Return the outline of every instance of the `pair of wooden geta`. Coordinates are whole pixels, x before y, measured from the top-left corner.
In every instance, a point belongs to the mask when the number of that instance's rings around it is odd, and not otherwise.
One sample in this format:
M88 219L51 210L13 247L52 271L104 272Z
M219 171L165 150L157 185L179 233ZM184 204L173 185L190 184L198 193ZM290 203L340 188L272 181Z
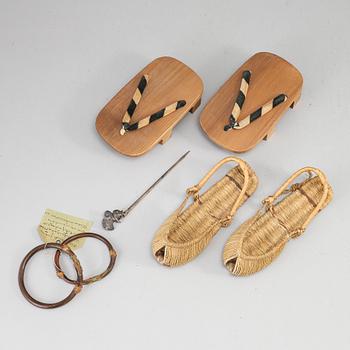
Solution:
M163 144L169 139L175 126L185 117L188 112L193 112L200 106L203 89L203 83L200 77L191 69L183 63L171 57L161 57L154 60L131 79L107 104L98 115L96 122L97 131L106 142L120 153L130 156L139 156L147 152L159 143ZM250 58L229 78L209 101L201 113L200 120L201 127L205 133L213 142L226 149L235 152L244 152L250 150L258 143L270 135L281 117L289 107L293 107L300 97L303 82L302 75L294 66L274 54L264 52L256 54ZM242 77L246 71L250 73L249 90L245 98L237 120L238 123L261 109L266 112L261 118L255 118L252 123L242 128L235 128L225 129L236 103L242 82ZM285 96L282 102L272 108L265 110L277 96Z

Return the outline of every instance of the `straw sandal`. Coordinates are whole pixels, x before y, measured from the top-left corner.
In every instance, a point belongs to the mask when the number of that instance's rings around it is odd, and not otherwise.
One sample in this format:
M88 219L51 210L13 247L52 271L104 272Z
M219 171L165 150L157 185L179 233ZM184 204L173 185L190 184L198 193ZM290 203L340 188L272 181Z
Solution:
M175 266L186 263L197 256L207 245L216 233L223 227L227 227L231 222L236 211L251 195L256 189L258 180L254 172L247 163L238 158L232 157L227 157L216 164L202 180L196 186L192 187L187 190L185 199L180 206L165 222L160 228L156 234L152 244L152 248L154 256L159 263L168 266ZM199 192L211 176L224 164L232 161L239 164L233 168L219 181L211 187L203 194L199 196ZM185 209L186 204L191 195L194 202Z
M212 98L201 113L200 121L202 129L213 142L226 149L235 152L244 152L254 148L262 139L266 140L271 134L282 115L289 107L293 108L300 98L303 80L302 76L296 68L282 58L270 53L263 52L256 54L246 61L224 84Z
M189 112L193 113L200 105L203 88L202 80L196 73L183 63L171 57L160 57L151 62L124 86L100 112L96 121L96 129L103 139L118 152L130 156L138 156L145 153L159 143L164 144L170 137L173 129L184 117Z
M324 174L318 169L310 167L306 167L301 169L292 175L280 188L273 196L268 197L263 201L264 209L259 211L256 215L241 225L236 231L228 240L224 248L223 256L224 264L229 271L234 275L248 275L256 272L262 269L271 263L281 252L286 244L290 239L299 237L305 230L310 222L318 212L328 205L332 198L333 194L332 190ZM309 178L302 182L293 184L288 187L298 176L305 172L309 174ZM275 205L274 202L278 199L280 199ZM312 177L312 172L316 175Z

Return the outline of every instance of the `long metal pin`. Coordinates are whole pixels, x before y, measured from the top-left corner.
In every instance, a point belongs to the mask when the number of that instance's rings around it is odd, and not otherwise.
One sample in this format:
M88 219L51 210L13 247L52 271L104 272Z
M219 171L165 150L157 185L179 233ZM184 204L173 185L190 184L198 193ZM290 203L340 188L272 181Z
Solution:
M104 217L102 221L102 225L104 229L109 230L114 230L114 223L120 223L124 217L130 213L130 212L144 197L151 192L151 191L169 172L179 163L187 156L190 151L188 151L184 154L169 168L142 194L125 210L121 210L117 209L112 211L107 210L104 214Z

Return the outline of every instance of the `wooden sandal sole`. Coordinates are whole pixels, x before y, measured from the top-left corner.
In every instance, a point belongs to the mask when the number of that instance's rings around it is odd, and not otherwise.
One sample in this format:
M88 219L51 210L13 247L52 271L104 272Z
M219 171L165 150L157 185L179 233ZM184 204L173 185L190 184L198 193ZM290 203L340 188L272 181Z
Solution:
M246 61L224 84L211 99L202 112L200 118L200 123L202 128L206 134L213 142L226 149L235 152L244 152L249 150L256 146L261 140L267 140L274 130L279 120L289 107L293 108L300 98L303 81L301 73L292 65L280 57L270 53L263 52L256 54ZM257 109L282 94L286 96L285 100L248 125L240 129L230 129L225 132L224 128L228 121L234 107L237 94L240 90L243 72L250 72L249 88L247 94L243 100L243 105L239 115L238 122L250 115L259 111Z
M117 151L128 156L140 156L147 152L159 143L163 144L170 138L173 129L185 116L189 112L193 113L199 107L203 90L203 84L201 78L191 69L183 63L171 57L160 57L151 62L124 86L107 104L98 115L96 121L96 128L101 137L112 147ZM149 120L147 126L121 134L123 126L123 119L126 111L130 111L130 104L136 93L139 95L136 108L132 110L131 122L141 124L146 116L155 117L154 123L150 124ZM173 109L170 114L161 118L154 112L161 111L178 101L184 102L179 109ZM141 96L137 89L143 77L147 77L147 85Z

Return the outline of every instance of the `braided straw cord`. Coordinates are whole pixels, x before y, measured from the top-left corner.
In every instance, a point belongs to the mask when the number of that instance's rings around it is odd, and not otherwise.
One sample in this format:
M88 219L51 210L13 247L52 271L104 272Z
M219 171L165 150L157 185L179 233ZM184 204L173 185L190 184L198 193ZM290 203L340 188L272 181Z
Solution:
M266 198L263 202L266 210L261 210L254 216L239 227L236 231L228 240L224 247L223 258L226 267L233 275L249 275L262 269L271 263L281 252L288 241L292 238L296 238L302 234L312 219L321 210L331 201L333 194L332 190L325 176L319 169L306 167L293 174L279 189L274 195ZM287 188L298 176L305 172L309 174L309 178L300 183L296 183ZM285 195L277 204L273 203L279 198ZM317 174L312 178L312 173Z
M152 246L153 253L158 262L167 266L175 266L186 263L198 255L207 245L220 228L228 226L231 222L232 218L236 211L256 189L257 183L256 175L246 162L234 157L227 157L214 166L209 172L197 185L192 187L186 191L186 197L180 206L164 223L157 232L153 241ZM224 164L231 161L239 163L239 165L230 170L225 176L201 195L198 194L200 190L214 173ZM191 195L194 202L185 209L186 204Z

